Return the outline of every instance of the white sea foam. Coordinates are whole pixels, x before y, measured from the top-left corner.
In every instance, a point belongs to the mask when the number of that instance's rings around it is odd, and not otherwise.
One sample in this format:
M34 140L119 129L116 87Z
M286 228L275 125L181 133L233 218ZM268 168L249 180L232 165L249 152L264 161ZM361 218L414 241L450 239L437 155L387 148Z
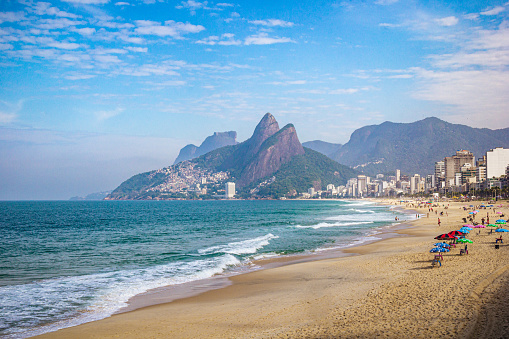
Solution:
M349 209L346 211L351 211L359 213L375 213L374 211L370 210L361 210L353 208Z
M203 259L190 262L174 263L147 268L71 277L65 277L41 281L36 283L19 285L5 286L0 288L0 306L4 310L0 325L17 329L10 332L7 337L18 338L23 338L57 330L63 328L101 319L109 316L126 305L127 301L133 296L161 286L173 285L207 278L223 272L229 267L239 265L240 261L234 256L230 254L226 254L219 257ZM52 324L35 327L44 322ZM47 309L50 304L52 309ZM22 330L32 328L27 331Z
M374 204L374 202L368 201L360 201L355 200L351 201L345 201L349 204L346 206L363 206L370 205Z
M340 223L342 222L334 223L327 223L325 222L319 223L315 225L304 226L300 225L292 226L295 228L305 228L303 229L309 228L316 229L332 227L350 226L357 225L367 224L371 224L374 222L370 221L365 221L367 222L346 222Z
M238 255L256 253L260 249L269 244L269 240L280 238L270 233L269 234L255 238L241 241L237 242L233 242L223 245L213 246L205 249L197 250L200 254L223 253L233 254Z
M367 213L360 214L344 214L333 216L328 217L324 220L335 221L363 221L382 222L386 222L394 220L395 216L393 214L385 213L379 213L375 214Z

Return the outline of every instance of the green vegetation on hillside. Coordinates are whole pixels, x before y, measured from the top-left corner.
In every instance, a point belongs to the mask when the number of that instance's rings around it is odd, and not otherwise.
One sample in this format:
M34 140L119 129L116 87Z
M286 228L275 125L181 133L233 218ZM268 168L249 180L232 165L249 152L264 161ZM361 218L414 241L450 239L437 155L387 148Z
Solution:
M347 180L358 175L358 172L346 166L340 164L328 158L320 153L304 147L306 153L303 155L296 156L289 162L283 165L278 172L275 173L276 181L270 185L261 187L258 195L263 196L277 198L284 196L293 190L299 193L305 192L319 182L322 190L325 190L328 184L333 184L337 186L346 184ZM265 178L249 186L242 192L244 194L261 182L267 178Z

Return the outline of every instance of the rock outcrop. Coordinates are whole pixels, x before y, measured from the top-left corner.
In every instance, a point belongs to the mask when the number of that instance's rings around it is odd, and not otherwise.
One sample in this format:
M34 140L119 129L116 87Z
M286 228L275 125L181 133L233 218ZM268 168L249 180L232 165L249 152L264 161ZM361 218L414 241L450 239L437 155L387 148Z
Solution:
M295 156L305 154L304 150L297 136L296 130L293 125L289 124L265 140L260 146L257 153L253 155L246 166L243 170L237 182L238 186L241 187L277 172L282 165L290 161Z
M198 157L216 149L226 146L233 145L237 144L236 138L238 134L234 131L229 131L227 132L216 132L211 136L207 137L199 147L192 144L187 145L180 150L179 154L174 163L174 165L186 160L190 160Z

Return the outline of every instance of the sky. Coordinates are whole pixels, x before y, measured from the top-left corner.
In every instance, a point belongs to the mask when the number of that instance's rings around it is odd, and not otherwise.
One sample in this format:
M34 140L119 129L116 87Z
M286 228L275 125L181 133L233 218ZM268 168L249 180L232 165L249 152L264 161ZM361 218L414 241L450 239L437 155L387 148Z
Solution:
M301 141L319 140L345 144L356 128L388 121L407 123L434 116L449 122L493 129L509 127L509 1L429 1L395 0L313 1L237 1L233 2L153 0L68 0L54 1L0 0L0 200L44 200L65 199L113 189L134 174L171 165L182 147L190 143L197 145L214 132L236 130L239 142L248 139L265 112L273 113L281 126L293 122Z

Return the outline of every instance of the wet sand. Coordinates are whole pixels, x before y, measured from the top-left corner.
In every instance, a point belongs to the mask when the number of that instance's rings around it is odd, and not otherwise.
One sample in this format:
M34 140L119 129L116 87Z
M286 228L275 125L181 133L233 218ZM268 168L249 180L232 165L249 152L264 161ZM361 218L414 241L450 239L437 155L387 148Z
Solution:
M438 216L433 213L411 223L409 228L395 232L405 236L390 238L344 251L357 255L291 264L231 277L229 286L205 292L195 296L116 315L106 319L42 335L41 338L329 338L403 337L436 338L445 336L456 338L509 338L509 310L507 306L509 281L509 247L505 243L495 250L494 241L501 233L489 234L489 229L474 229L468 236L474 243L468 245L469 255L458 255L462 244L445 254L441 267L431 267L431 261L434 255L429 252L435 242L434 236L460 228L467 213L461 208L472 203L451 203L447 210L441 204L439 211L444 211L441 226L436 225ZM492 221L498 219L492 209L480 210L476 222L488 212ZM504 208L496 208L508 216L509 210L505 201ZM416 209L425 215L429 209Z

